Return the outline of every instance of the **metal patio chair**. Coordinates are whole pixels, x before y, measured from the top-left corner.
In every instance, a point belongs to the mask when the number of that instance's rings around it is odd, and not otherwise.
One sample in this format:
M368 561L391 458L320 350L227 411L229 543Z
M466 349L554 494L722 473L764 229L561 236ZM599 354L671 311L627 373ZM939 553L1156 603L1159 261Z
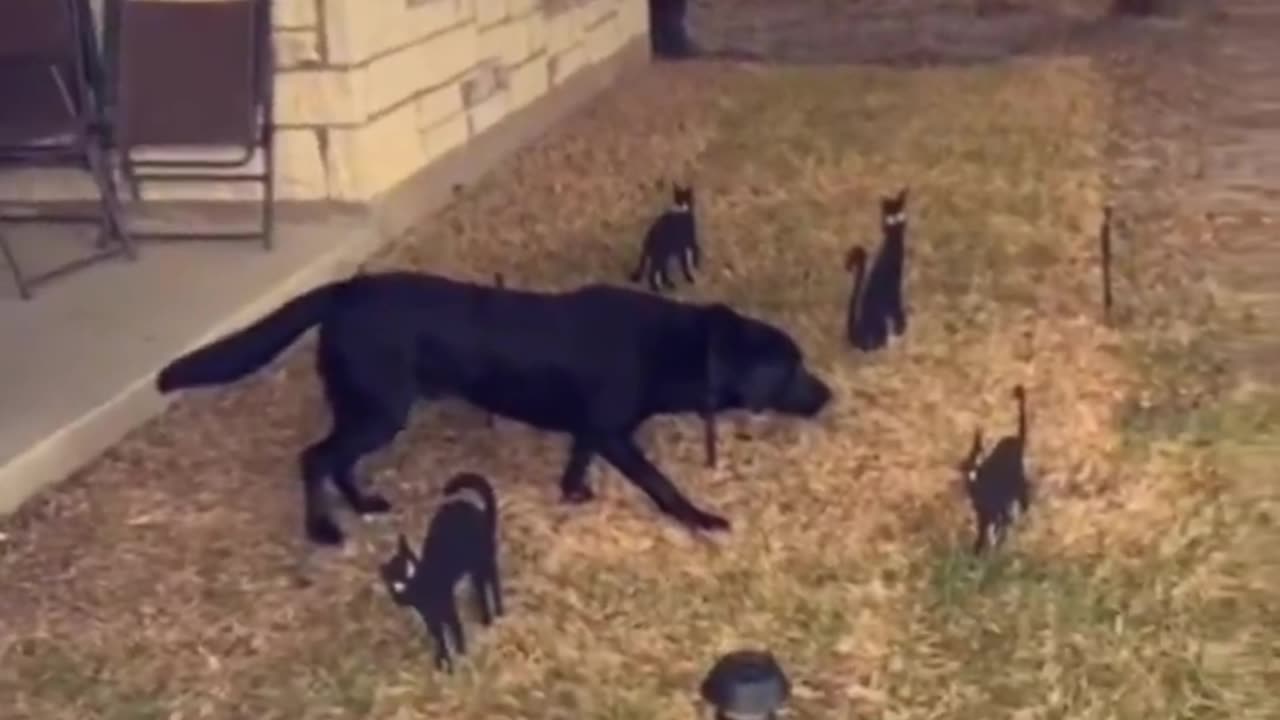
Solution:
M110 108L111 135L134 199L143 200L143 183L212 182L253 183L262 185L260 220L254 231L134 232L136 238L159 240L261 240L265 249L272 248L274 224L274 64L271 35L271 0L211 0L179 2L148 0L108 0L105 42L112 88ZM231 150L237 154L224 160L192 157L192 151ZM252 167L260 156L260 170Z
M101 99L90 82L96 71L96 44L87 0L0 0L0 168L34 168L77 167L85 170L93 177L99 197L99 212L92 215L52 212L30 207L22 214L0 210L0 223L89 223L98 225L101 235L92 254L33 276L23 271L6 235L0 230L0 255L9 267L21 298L29 299L38 285L94 263L122 254L132 260L136 255L125 225L109 159L101 143Z

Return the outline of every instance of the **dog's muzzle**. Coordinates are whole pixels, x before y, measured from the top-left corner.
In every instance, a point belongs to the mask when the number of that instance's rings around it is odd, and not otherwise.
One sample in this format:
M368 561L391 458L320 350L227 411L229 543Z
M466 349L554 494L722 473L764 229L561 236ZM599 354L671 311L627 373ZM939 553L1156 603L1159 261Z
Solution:
M818 415L832 398L832 393L828 385L815 376L802 369L794 372L775 400L773 409L784 414L812 417Z

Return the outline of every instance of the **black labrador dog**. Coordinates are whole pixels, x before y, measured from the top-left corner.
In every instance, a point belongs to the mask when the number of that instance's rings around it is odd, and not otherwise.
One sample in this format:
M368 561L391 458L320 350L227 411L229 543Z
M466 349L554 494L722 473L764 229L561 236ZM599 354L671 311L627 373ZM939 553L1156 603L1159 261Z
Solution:
M387 513L390 502L358 487L353 470L361 457L391 442L405 425L414 399L456 395L493 414L572 436L569 459L560 481L563 500L581 504L594 496L585 479L591 459L600 454L674 519L695 530L728 530L727 520L695 507L639 449L632 434L648 417L672 413L713 413L734 408L814 418L833 395L826 384L807 369L799 345L778 327L739 314L723 304L695 305L624 288L594 285L559 294L496 288L425 274L399 272L363 275L321 286L297 297L250 326L176 359L158 374L159 392L232 382L264 366L309 328L319 325L318 368L333 415L331 433L301 453L307 535L316 543L340 544L344 536L330 514L322 484L327 477L357 514Z

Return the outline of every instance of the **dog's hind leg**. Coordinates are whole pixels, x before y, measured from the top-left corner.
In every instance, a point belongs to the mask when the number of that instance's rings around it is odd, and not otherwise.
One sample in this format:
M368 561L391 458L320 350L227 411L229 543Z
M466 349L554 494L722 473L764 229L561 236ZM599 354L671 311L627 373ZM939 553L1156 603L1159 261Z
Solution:
M327 545L338 545L343 541L343 533L331 517L325 492L324 481L333 472L331 450L333 434L323 440L310 446L301 455L301 463L304 498L304 510L306 534L315 543Z
M692 529L711 530L728 530L730 526L726 519L704 511L692 504L665 475L648 460L630 437L622 436L611 438L601 444L601 454L629 480L649 496L659 509Z
M595 451L587 441L575 436L572 440L569 460L560 480L561 496L562 502L573 504L581 504L594 499L594 494L587 482L587 472L594 456Z
M390 511L391 503L377 492L365 492L360 489L354 470L360 458L379 449L392 442L403 426L404 420L397 421L390 418L379 420L371 416L366 416L359 421L349 421L335 429L332 441L333 472L331 477L337 490L352 510L361 515L382 514Z

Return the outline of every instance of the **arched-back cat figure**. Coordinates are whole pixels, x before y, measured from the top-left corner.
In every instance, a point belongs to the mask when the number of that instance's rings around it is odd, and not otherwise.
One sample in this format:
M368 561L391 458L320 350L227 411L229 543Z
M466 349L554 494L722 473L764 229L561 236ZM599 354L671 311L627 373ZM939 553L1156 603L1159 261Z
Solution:
M987 456L982 459L983 447L981 430L976 428L971 451L959 467L964 476L966 489L976 518L977 537L972 550L979 555L991 545L1000 543L1014 518L1013 509L1016 504L1020 513L1025 513L1029 507L1031 497L1024 463L1028 431L1027 425L1025 391L1019 384L1013 392L1018 408L1018 423L1017 436L1003 436Z
M886 346L890 334L900 336L907 330L907 316L903 296L903 275L905 271L906 204L908 189L904 188L895 196L881 198L881 218L882 242L868 273L866 252L860 247L854 247L846 258L846 268L855 274L854 288L849 302L846 323L846 336L851 345L862 351L872 351Z
M701 250L698 240L693 187L677 185L673 186L673 204L655 220L646 233L640 258L630 277L631 282L640 282L644 277L653 291L660 292L665 289L674 289L675 285L669 274L669 266L672 261L678 262L685 278L690 283L694 283L693 268L700 268Z

